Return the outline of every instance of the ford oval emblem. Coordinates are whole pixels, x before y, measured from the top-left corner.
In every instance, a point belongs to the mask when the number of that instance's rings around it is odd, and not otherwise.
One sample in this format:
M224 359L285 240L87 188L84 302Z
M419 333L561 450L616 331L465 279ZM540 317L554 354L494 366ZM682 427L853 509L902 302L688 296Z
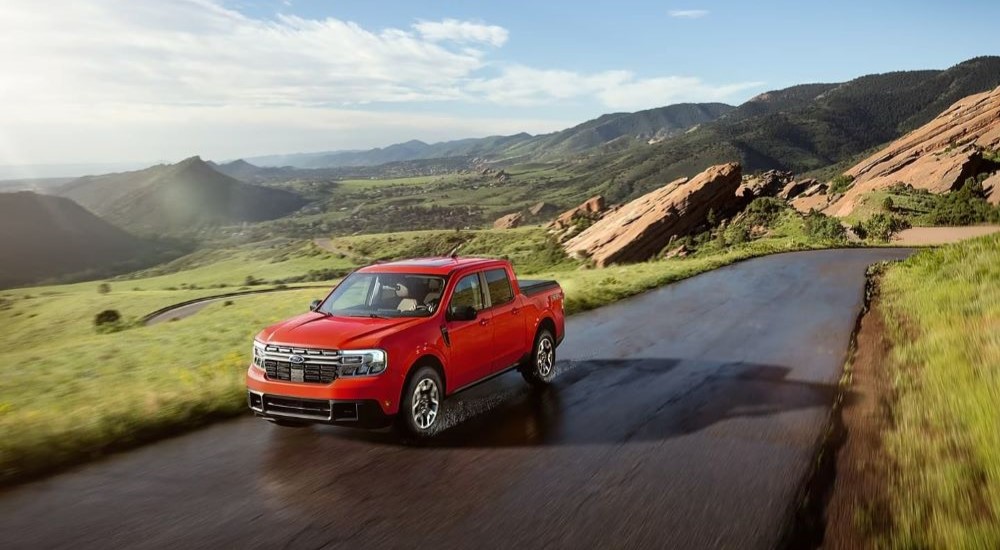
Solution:
M300 355L293 355L289 356L289 362L295 364L301 364L305 362L305 359Z

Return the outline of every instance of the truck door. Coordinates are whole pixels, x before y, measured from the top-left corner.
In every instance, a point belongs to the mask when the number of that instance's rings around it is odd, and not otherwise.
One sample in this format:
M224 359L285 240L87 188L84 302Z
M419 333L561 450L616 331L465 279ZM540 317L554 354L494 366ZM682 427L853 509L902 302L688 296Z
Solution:
M490 371L495 372L511 366L520 360L527 350L525 316L520 298L515 293L507 269L497 268L484 271L484 277L489 299L489 311L492 315L494 345L493 350L494 361Z
M494 328L491 322L491 313L485 309L485 298L479 272L463 276L455 286L446 313L446 325L449 342L449 369L448 373L450 389L457 389L476 381L489 374L492 363L492 349ZM469 306L473 307L478 313L475 320L458 320L452 318L452 313Z

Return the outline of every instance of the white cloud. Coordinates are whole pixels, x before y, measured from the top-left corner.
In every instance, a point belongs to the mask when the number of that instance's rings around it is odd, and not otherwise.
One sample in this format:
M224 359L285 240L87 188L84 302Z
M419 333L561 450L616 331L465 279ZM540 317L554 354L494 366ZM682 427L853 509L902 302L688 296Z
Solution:
M423 38L432 41L475 42L487 44L497 47L501 46L508 40L508 31L502 27L452 19L446 19L438 22L428 21L421 21L413 26Z
M694 102L727 101L737 93L762 86L763 82L744 82L721 85L710 85L695 77L685 77L672 76L646 79L636 79L599 91L598 95L607 106L617 109L640 109L685 102Z
M762 82L745 82L720 85L711 85L698 78L674 76L651 78L638 78L629 71L607 71L590 74L582 74L570 71L544 70L517 65L504 68L499 77L479 80L469 84L468 89L482 95L488 100L496 103L520 106L541 105L556 100L568 100L594 96L604 105L615 110L635 110L662 106L680 102L723 101L744 90L760 87Z
M673 10L669 11L670 17L678 18L682 18L693 19L705 17L709 14L709 10L697 9L686 9L684 10Z
M373 29L331 17L319 19L283 14L267 19L251 17L224 6L220 0L129 1L2 0L0 8L0 165L53 161L125 160L132 158L168 158L193 147L209 156L237 156L241 146L246 154L381 145L413 138L438 139L520 131L539 132L577 121L518 119L507 112L489 112L477 119L445 114L415 114L405 108L409 102L435 103L444 111L454 102L507 106L541 105L574 101L621 109L652 107L673 102L722 99L754 83L711 85L694 78L664 77L642 79L623 69L584 73L512 63L499 65L489 56L508 41L508 29L487 23L450 19L416 22L408 28Z

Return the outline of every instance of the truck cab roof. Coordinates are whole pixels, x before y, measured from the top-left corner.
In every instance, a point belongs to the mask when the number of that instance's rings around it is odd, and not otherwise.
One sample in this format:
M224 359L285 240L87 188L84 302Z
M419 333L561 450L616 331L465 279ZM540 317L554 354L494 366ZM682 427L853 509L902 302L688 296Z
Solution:
M470 257L446 256L442 257L430 257L409 259L375 264L359 269L358 272L367 273L414 273L438 275L447 275L457 270L470 267L479 267L484 268L500 266L505 266L509 263L505 260L488 258Z

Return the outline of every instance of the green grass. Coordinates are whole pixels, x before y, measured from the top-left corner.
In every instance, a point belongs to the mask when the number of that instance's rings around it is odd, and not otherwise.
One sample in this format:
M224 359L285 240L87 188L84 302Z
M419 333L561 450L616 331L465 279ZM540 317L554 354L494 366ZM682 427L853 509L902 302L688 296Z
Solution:
M346 270L356 265L351 259L327 252L310 243L292 241L262 246L248 246L235 249L203 250L149 270L140 271L112 282L113 288L150 290L155 289L178 289L190 286L223 288L243 286L248 276L263 281L272 281L323 269Z
M882 295L892 345L891 365L897 395L892 407L893 426L884 439L893 474L890 482L891 530L882 542L889 546L903 548L1000 548L1000 236L996 235L923 252L888 270L881 281Z
M384 179L378 178L341 180L337 182L338 186L346 190L361 190L398 185L402 185L406 186L411 185L421 186L436 183L443 183L457 178L458 174L448 174L439 176L418 176L402 178L388 178Z
M438 230L415 231L400 233L373 234L332 239L332 244L338 248L372 260L384 260L443 255L460 245L459 254L471 256L477 255L506 258L514 263L519 273L528 274L555 268L574 268L580 264L566 257L559 246L553 242L544 228L534 226L501 231L489 230L442 231Z

